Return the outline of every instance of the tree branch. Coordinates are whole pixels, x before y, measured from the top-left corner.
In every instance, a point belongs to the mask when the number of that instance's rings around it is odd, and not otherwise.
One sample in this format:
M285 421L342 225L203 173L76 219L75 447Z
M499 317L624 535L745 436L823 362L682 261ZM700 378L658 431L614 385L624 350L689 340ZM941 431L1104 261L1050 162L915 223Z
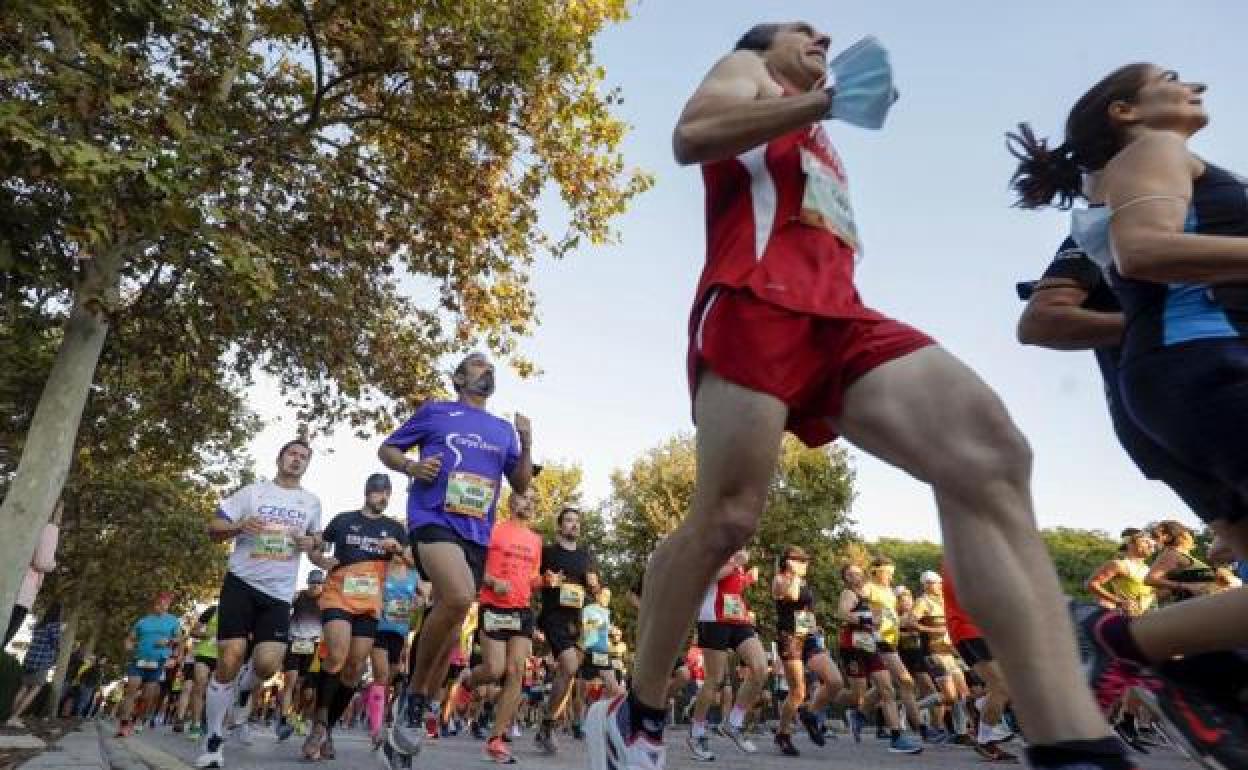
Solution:
M319 118L321 104L325 91L322 55L313 20L304 0L293 0L302 17L312 50L315 72L316 86L313 98L313 102L308 117L303 126L304 134L310 133Z

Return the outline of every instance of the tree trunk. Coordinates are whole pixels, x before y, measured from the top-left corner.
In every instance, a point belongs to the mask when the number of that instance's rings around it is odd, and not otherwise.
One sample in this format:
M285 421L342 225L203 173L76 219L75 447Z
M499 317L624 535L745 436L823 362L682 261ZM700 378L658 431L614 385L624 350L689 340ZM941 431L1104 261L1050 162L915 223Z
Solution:
M34 414L15 475L0 509L0 529L5 535L0 541L0 617L7 621L42 527L46 523L68 475L77 434L108 329L109 308L116 307L122 259L120 250L110 250L86 262L58 353Z
M82 612L78 605L67 611L65 628L62 634L61 642L56 661L50 693L45 709L45 717L54 718L59 716L59 705L65 693L65 684L70 675L77 673L68 671L69 659L74 646Z

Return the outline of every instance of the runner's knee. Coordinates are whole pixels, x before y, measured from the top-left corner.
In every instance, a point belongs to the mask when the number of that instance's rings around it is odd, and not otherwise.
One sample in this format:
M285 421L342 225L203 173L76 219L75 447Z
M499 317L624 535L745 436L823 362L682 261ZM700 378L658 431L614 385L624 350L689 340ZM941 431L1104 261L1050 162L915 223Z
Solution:
M988 393L961 428L960 434L951 435L934 470L932 481L938 491L944 490L962 497L984 495L994 482L1004 482L1012 486L1026 485L1032 465L1032 453L1029 445L997 398Z

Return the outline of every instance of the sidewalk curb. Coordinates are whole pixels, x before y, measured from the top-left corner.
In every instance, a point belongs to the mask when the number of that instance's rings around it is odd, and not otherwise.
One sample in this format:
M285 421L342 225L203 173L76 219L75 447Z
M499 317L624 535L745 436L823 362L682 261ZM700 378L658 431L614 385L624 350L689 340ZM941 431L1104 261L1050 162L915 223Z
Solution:
M108 764L103 755L103 748L91 725L82 723L75 729L67 732L54 741L50 742L42 752L17 766L22 770L107 770Z
M148 770L147 766L124 745L110 734L112 728L101 721L97 721L96 726L100 748L106 761L102 766L114 770Z

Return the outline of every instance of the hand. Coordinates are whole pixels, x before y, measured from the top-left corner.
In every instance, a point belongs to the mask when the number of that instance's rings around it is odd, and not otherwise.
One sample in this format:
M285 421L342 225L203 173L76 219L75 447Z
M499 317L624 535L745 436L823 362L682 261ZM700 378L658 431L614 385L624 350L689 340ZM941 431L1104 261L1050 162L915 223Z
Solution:
M556 572L548 570L545 574L547 586L554 588L562 585L564 577L562 572Z
M438 477L440 473L442 462L440 455L433 455L415 463L408 463L404 469L408 474L410 478L425 484L432 484Z
M319 538L315 535L303 534L292 534L291 536L298 549L305 552L311 551L318 543Z
M527 449L531 447L531 424L529 418L518 412L514 416L514 421L515 427L523 448Z
M508 580L497 578L492 578L491 580L494 592L500 596L505 596L509 594L511 586Z
M747 573L753 581L758 582L760 575L760 570L758 566L753 566Z
M267 531L268 527L262 519L250 516L243 519L239 522L239 531L244 534L251 535L256 535Z
M395 539L391 537L387 537L382 540L380 545L384 551L392 554L402 549L402 545Z

